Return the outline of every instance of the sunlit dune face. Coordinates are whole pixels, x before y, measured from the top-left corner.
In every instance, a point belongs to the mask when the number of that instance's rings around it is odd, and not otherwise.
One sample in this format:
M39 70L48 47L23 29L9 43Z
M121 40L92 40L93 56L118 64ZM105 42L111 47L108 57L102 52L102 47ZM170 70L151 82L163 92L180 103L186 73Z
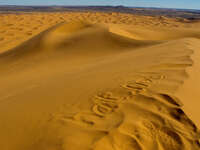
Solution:
M53 32L58 33L66 33L64 34L68 33L68 34L76 32L86 28L91 27L91 24L87 23L88 22L79 21L75 21L73 22L65 23L55 29Z
M200 146L198 125L200 125L199 118L199 109L198 94L193 94L193 90L198 92L200 83L199 79L200 57L199 51L200 47L200 24L178 22L176 18L141 16L131 14L88 12L61 12L59 13L30 13L18 15L14 14L0 16L0 72L0 150L7 150L199 150ZM184 86L185 82L189 82L188 87L178 97L176 92ZM193 109L197 112L188 111L184 108ZM188 74L188 67L192 73ZM193 80L189 80L194 73Z
M62 23L56 26L55 29L51 30L44 39L44 44L47 45L47 46L52 48L53 44L54 46L57 45L64 43L62 42L67 42L69 38L73 36L73 35L82 31L82 30L86 30L88 28L92 27L92 24L86 23L88 22L79 21L75 21L73 22L74 21L67 23Z

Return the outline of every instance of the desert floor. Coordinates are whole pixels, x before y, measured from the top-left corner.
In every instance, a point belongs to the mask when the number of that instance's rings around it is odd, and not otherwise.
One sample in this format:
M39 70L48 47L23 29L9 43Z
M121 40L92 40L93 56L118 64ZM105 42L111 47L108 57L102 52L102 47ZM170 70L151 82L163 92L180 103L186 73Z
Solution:
M200 108L200 91L200 22L191 22L185 19L160 17L138 16L129 14L109 13L85 12L39 13L21 13L0 14L0 150L7 150L200 150L200 144Z

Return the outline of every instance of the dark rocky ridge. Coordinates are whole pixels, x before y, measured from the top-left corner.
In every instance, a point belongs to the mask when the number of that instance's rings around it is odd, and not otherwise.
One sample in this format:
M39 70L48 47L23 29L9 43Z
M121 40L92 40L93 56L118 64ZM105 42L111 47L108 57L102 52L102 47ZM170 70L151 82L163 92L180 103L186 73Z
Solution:
M186 9L180 9L160 8L150 8L134 7L114 6L26 6L4 5L6 6L1 5L0 8L0 13L13 13L13 11L17 13L22 11L25 12L53 12L72 11L81 11L85 12L89 11L108 12L113 12L128 13L140 15L154 16L158 16L175 17L185 18L191 21L199 20L200 18L200 10Z

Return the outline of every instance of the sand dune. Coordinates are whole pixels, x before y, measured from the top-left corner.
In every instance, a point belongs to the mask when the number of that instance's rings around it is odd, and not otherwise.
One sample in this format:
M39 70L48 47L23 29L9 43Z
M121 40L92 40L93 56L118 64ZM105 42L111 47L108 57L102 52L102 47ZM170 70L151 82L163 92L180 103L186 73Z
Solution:
M195 96L190 94L193 89L192 85L200 81L194 79L195 69L199 67L198 60L199 56L200 34L198 23L187 25L172 19L162 18L132 16L127 14L87 13L53 14L49 17L45 14L28 14L15 17L22 19L36 18L37 22L48 22L56 16L55 23L43 25L38 31L31 30L31 34L25 35L23 40L12 39L6 43L4 39L9 35L2 36L0 42L3 41L0 57L0 81L1 85L0 94L0 148L5 150L100 150L200 150L200 137L198 113L198 106L191 112L193 105L198 103ZM32 23L29 28L37 27ZM13 17L1 15L2 18ZM161 24L154 28L155 23ZM173 26L178 25L179 29ZM22 30L27 29L22 26ZM70 20L69 16L73 16Z

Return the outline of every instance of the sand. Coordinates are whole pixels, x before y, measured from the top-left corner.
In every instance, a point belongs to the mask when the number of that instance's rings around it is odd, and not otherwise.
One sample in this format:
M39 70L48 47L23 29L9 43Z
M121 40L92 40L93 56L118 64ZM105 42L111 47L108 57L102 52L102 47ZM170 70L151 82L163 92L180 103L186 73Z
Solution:
M198 99L200 96L198 91L200 83L199 77L200 73L199 53L200 43L200 23L184 23L175 18L140 16L115 13L89 13L70 12L66 13L36 13L2 14L0 16L0 99L0 149L5 150L200 150L200 120L198 116L200 112Z

